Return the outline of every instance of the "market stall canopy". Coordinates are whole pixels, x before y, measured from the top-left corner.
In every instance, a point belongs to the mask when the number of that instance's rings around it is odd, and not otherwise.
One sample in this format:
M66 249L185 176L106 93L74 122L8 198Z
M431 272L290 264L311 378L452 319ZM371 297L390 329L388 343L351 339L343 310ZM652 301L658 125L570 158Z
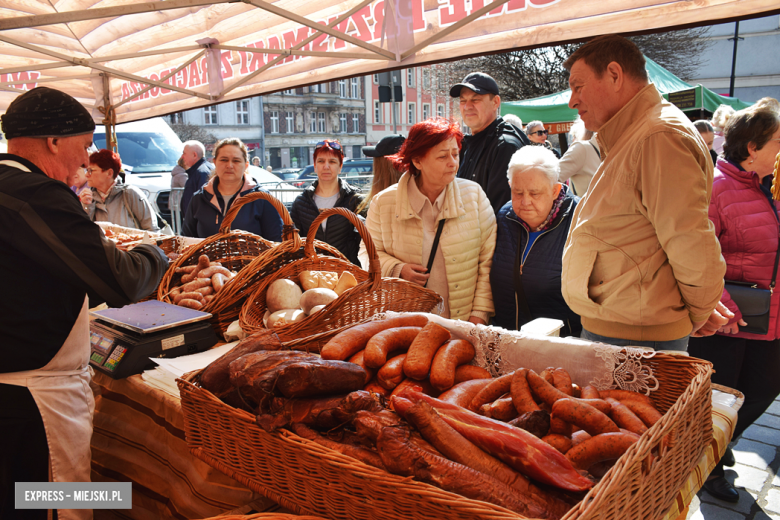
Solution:
M702 25L726 19L754 16L779 9L775 0L625 0L609 2L590 0L345 0L170 0L143 2L128 0L0 0L0 112L20 93L41 84L66 91L91 108L96 119L103 119L104 111L114 115L116 122L130 121L325 81L497 51L585 39L599 34L667 29L684 25Z
M727 104L738 110L752 105L736 98L724 97L700 85L693 86L683 81L663 67L646 57L648 75L651 81L665 98L671 101L683 111L693 111L706 110L711 113L715 111L720 104ZM558 93L522 101L502 102L501 107L501 115L514 114L521 118L524 123L536 120L542 121L551 133L562 133L568 131L570 124L577 119L577 111L568 107L571 91L567 90Z

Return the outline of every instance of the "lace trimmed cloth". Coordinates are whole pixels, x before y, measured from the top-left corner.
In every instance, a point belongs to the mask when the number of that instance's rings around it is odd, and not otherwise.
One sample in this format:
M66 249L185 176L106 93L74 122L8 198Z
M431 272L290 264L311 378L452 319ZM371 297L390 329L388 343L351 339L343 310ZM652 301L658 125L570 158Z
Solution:
M647 394L659 388L659 382L650 366L641 362L656 355L654 350L641 347L617 347L575 338L565 338L530 335L517 331L511 331L491 326L475 325L469 322L446 319L432 314L425 314L429 319L447 328L456 339L469 339L475 346L477 354L472 364L486 368L494 377L524 367L539 372L551 366L561 366L565 368L575 383L581 386L591 385L600 390L619 388ZM372 319L382 319L397 316L401 313L388 312L376 316Z

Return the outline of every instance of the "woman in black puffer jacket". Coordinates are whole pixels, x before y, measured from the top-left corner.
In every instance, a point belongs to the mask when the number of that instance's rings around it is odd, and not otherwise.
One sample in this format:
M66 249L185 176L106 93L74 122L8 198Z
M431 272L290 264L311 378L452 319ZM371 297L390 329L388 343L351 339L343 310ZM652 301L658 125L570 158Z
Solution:
M312 223L322 210L334 207L342 207L354 212L363 199L359 189L347 183L338 177L342 167L344 157L341 145L338 141L326 140L317 144L314 154L314 170L318 178L293 203L290 213L293 221L301 236L306 236ZM358 253L361 237L351 222L342 216L332 216L322 223L316 233L316 239L327 243L339 250L347 259L359 266Z

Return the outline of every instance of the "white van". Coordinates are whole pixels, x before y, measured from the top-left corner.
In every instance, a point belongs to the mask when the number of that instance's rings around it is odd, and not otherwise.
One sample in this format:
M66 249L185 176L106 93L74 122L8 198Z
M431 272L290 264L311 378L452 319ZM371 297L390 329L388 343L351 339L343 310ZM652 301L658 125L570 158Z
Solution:
M183 152L183 144L164 119L158 117L141 121L118 124L116 128L118 151L125 169L127 182L141 189L166 221L172 222L168 203L171 187L171 172ZM95 130L93 140L98 149L106 148L105 128L99 124Z

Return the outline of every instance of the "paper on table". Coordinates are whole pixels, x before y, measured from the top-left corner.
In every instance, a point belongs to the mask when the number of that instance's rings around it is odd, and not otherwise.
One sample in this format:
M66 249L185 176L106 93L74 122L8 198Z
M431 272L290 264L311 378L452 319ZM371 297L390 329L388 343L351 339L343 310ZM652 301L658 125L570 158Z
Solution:
M211 363L236 346L237 342L233 342L200 353L172 358L149 358L153 361L169 372L175 375L176 377L180 377L189 372L205 368Z
M233 342L199 353L170 359L162 358L149 358L160 366L142 373L142 378L146 383L175 397L180 398L179 390L175 380L187 373L204 368L234 347L238 342Z

